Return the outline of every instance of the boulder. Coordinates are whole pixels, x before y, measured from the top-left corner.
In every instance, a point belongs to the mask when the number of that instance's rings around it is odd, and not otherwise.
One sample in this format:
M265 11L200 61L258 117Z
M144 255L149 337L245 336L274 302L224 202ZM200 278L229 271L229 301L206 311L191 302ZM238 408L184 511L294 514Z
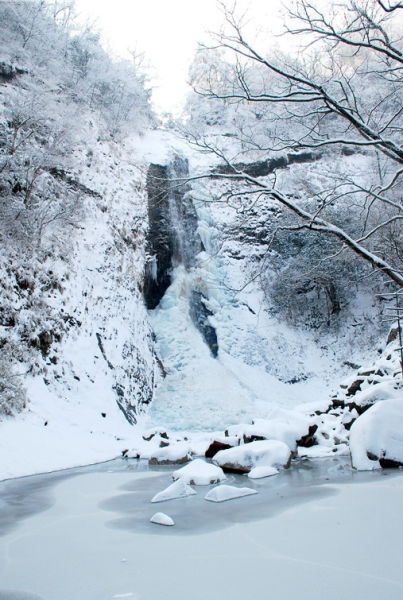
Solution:
M222 468L225 472L248 473L256 466L268 466L277 468L281 467L288 468L291 460L291 451L288 445L283 442L276 440L267 440L263 441L256 441L218 452L214 458L214 462Z
M355 421L351 428L349 441L353 468L359 470L371 470L384 467L390 467L403 466L403 392L400 390L400 398L393 398L377 403L372 406Z
M226 478L222 469L201 459L195 459L184 467L176 471L172 475L173 479L176 480L180 479L187 484L198 485L208 485L225 480Z
M150 522L161 525L168 526L174 526L175 524L174 520L169 516L164 513L160 512L156 512L150 519Z
M216 440L212 441L214 442L211 442L205 453L205 457L208 458L213 458L219 451L231 448L232 446L229 444L224 443Z
M197 493L189 485L179 478L178 480L173 483L163 490L155 495L151 500L152 503L167 501L173 499L183 498L191 495L195 495Z
M258 492L252 488L242 487L241 488L233 486L227 485L219 485L209 491L206 495L204 499L213 502L222 502L246 496L251 495L257 494Z
M191 459L191 455L189 445L187 442L179 442L168 445L168 446L156 449L151 455L149 459L149 464L152 465L181 464L188 463Z

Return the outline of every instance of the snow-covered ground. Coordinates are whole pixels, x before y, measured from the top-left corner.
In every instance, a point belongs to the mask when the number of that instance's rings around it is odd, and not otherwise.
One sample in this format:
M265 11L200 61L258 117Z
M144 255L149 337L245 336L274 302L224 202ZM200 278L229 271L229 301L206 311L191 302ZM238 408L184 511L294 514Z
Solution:
M157 506L150 502L153 495L167 486L171 473L167 468L141 473L138 463L120 461L99 467L1 483L0 490L3 499L0 517L0 600L39 598L43 600L109 600L120 598L136 600L182 600L190 596L195 600L230 598L234 600L243 600L252 593L262 599L268 594L279 600L288 600L296 596L302 600L354 598L401 600L403 593L403 575L401 567L403 522L401 507L403 475L387 473L355 474L352 486L350 468L341 459L303 463L298 469L258 482L246 481L259 493L220 503L205 501L206 487L197 488L198 494L160 504L159 508L174 520L175 526L165 527L149 522ZM228 483L241 488L245 478L232 476Z

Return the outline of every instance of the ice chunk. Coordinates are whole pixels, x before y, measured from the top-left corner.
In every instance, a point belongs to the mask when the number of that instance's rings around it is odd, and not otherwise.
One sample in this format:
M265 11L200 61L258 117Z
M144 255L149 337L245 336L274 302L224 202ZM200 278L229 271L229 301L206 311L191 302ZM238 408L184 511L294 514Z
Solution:
M403 464L403 397L381 401L372 406L355 421L350 432L350 447L353 467L359 470L371 470L379 468L384 464Z
M248 473L248 477L252 479L257 479L266 477L278 474L279 472L280 471L276 468L271 466L258 466L254 468Z
M206 500L214 502L222 502L250 495L257 494L258 492L252 488L244 487L241 488L224 484L225 485L219 485L212 489L206 494L205 499Z
M214 462L220 466L225 470L246 473L256 466L285 467L289 466L291 455L291 451L288 445L283 442L275 440L267 440L265 441L257 441L245 444L229 449L223 450L217 453L214 458Z
M180 479L188 484L199 485L207 485L220 482L226 479L223 470L217 466L200 459L195 459L184 467L174 472L172 476L175 480Z
M152 498L151 502L161 502L171 500L171 499L182 498L192 495L195 495L197 492L190 487L186 482L181 479L179 479L162 491L158 493Z
M150 522L161 525L168 526L173 526L176 524L175 523L172 518L164 513L160 512L157 512L151 517Z

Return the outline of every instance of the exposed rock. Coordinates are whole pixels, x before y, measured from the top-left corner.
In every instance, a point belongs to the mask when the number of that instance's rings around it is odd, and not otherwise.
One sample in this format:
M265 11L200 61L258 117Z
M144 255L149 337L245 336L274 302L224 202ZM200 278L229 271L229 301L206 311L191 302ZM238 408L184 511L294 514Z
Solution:
M399 461L382 457L380 457L379 460L380 466L383 468L394 468L403 467L403 459Z
M189 462L191 459L191 454L189 449L189 445L185 442L180 442L172 444L165 447L156 449L150 457L149 462L150 465L154 465L161 464L159 465L170 464L183 464Z
M207 308L206 303L207 299L200 292L194 291L191 294L189 311L192 321L201 333L211 352L214 357L217 357L218 351L218 343L216 331L209 321L209 317L214 314Z
M35 347L39 348L44 358L48 355L51 346L53 342L54 337L52 331L42 331L38 336L34 343Z
M398 339L399 329L397 325L396 327L392 327L389 332L386 344L387 345L394 341Z
M149 462L150 465L166 465L173 464L171 465L180 464L184 464L190 461L192 459L191 458L190 454L186 453L185 455L175 458L163 458L159 456L156 456L150 457Z
M347 366L355 370L359 369L360 365L357 364L347 360L345 361L343 361L342 365L345 366Z
M171 183L175 179L186 178L188 174L188 161L177 156L170 165L150 164L147 176L148 212L149 227L147 239L147 249L150 259L146 267L143 292L146 305L148 309L156 308L171 283L171 276L174 263L183 265L188 269L193 265L195 256L201 251L201 241L197 231L197 215L191 197L187 195L190 186Z
M366 380L362 377L359 377L351 383L348 387L346 392L346 396L352 396L356 394L357 392L361 390L361 387L362 383Z
M205 457L208 458L213 458L219 451L231 448L232 446L229 444L224 443L216 440L214 440L209 446L206 451L205 453Z
M11 81L20 75L26 74L28 71L6 63L4 62L0 62L0 83L7 83Z
M157 306L171 282L173 243L171 232L168 202L168 167L163 165L151 164L148 171L147 177L148 209L149 229L147 243L147 249L151 257L146 267L143 292L147 309L153 309Z
M318 444L316 443L318 443L315 437L315 434L318 428L318 424L314 424L309 426L308 433L300 438L297 442L297 446L299 446L307 448L311 447Z
M274 158L269 158L265 160L248 163L236 163L233 165L223 164L225 165L220 165L214 169L214 173L225 174L240 172L246 173L252 177L260 177L269 175L279 168L285 168L294 163L299 163L312 162L321 158L321 154L310 152L301 152L299 153L292 153Z
M243 440L244 444L250 443L256 441L261 441L267 439L265 436L255 435L248 435L244 434L243 436Z

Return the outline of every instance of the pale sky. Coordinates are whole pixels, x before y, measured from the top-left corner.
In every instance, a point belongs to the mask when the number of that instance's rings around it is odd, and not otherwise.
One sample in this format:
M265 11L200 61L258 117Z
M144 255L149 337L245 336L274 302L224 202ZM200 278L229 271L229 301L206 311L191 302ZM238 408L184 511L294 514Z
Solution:
M134 49L140 53L144 53L146 65L150 65L153 78L152 83L154 87L153 101L158 111L178 112L189 89L186 84L188 76L188 70L199 41L208 41L208 31L218 31L222 23L222 14L216 0L76 0L76 7L82 18L89 17L100 31L103 39L114 51L124 56L128 49ZM237 9L242 12L247 12L251 23L252 30L273 19L273 15L280 4L280 0L237 0Z

